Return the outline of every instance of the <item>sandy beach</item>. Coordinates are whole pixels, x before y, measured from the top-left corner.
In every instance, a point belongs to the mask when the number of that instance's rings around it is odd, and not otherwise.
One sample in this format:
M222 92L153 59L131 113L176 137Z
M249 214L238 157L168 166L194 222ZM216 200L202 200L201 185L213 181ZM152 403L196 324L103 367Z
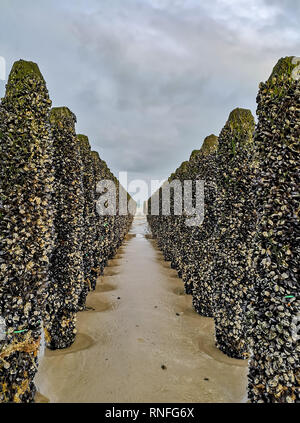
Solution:
M214 323L212 318L201 317L193 310L191 297L184 294L182 280L178 278L177 274L163 258L150 234L144 217L136 217L131 230L115 258L111 260L103 275L98 279L96 291L89 294L87 302L87 310L79 313L77 323L78 333L75 343L68 349L54 351L46 350L39 367L35 380L39 393L36 398L37 402L194 402L246 402L247 368L247 361L231 359L218 350L214 345Z

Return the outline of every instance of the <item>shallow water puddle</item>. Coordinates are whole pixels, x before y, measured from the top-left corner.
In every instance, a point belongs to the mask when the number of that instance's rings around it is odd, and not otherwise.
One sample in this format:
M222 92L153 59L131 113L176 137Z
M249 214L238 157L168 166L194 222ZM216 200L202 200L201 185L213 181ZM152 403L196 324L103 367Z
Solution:
M247 380L247 361L228 358L214 346L214 330L213 319L199 316L193 310L191 296L184 295L183 282L176 275L176 271L165 262L148 230L145 218L136 217L126 241L118 252L117 258L110 260L109 265L99 279L96 291L89 294L87 304L97 310L78 313L78 336L73 346L66 350L54 351L47 351L42 360L35 380L39 391L52 402L241 402L245 399Z

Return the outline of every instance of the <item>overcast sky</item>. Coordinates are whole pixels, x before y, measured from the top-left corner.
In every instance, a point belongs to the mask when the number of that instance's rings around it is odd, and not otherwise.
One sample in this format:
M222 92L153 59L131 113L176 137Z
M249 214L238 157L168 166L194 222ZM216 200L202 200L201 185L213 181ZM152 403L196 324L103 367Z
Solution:
M128 171L130 179L166 179L190 154L193 149L199 149L205 136L212 133L218 135L232 109L236 107L250 108L255 115L255 102L259 82L267 79L279 57L290 55L300 56L300 0L81 0L0 0L0 55L6 59L8 72L14 61L20 58L37 62L45 78L54 106L68 106L77 116L77 132L88 135L91 144L117 176L119 171ZM0 96L4 96L5 82L0 81Z

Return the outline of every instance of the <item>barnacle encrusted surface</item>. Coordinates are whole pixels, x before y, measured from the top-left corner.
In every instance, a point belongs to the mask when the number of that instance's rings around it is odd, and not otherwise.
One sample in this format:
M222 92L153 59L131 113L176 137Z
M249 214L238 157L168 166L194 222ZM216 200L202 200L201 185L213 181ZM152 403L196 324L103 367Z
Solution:
M256 272L255 279L255 288L248 309L248 315L251 321L251 355L249 365L249 379L248 396L252 402L299 402L300 363L299 358L300 347L297 332L299 325L299 192L300 96L300 83L292 77L292 57L287 57L279 60L270 77L265 83L261 83L257 100L258 123L255 135L255 151L256 171L254 175L252 188L254 193L255 205L258 215L258 225L253 245L253 266Z
M53 159L55 178L55 217L54 221L56 234L56 241L50 264L50 281L46 306L44 312L44 320L47 346L52 349L65 348L69 346L74 342L76 333L76 313L80 308L79 299L85 284L82 249L84 227L83 222L84 204L82 174L82 163L78 143L75 132L76 116L66 107L60 107L51 109L50 119L53 141L54 155Z
M0 402L32 402L35 394L33 379L37 369L37 353L39 348L41 333L41 312L49 279L48 275L49 259L53 246L53 211L51 203L53 188L53 178L51 155L52 143L48 121L51 104L45 82L36 64L21 60L14 63L8 79L5 96L2 100L0 108L0 289L0 316L5 319L6 334L2 334L0 344Z

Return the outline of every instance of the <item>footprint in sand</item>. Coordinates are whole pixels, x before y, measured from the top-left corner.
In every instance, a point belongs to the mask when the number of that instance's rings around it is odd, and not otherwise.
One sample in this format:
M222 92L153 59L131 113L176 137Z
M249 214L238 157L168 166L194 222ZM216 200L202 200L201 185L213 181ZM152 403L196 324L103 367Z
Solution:
M186 305L187 304L180 304L180 301L178 301L178 303L175 308L176 312L177 315L177 313L180 315L189 317L194 318L201 319L202 316L199 315L190 304Z
M100 298L97 294L97 290L100 287L96 287L96 290L89 296L88 297L86 303L87 308L90 308L92 312L103 312L109 310L113 308L113 306L111 302L104 298Z

